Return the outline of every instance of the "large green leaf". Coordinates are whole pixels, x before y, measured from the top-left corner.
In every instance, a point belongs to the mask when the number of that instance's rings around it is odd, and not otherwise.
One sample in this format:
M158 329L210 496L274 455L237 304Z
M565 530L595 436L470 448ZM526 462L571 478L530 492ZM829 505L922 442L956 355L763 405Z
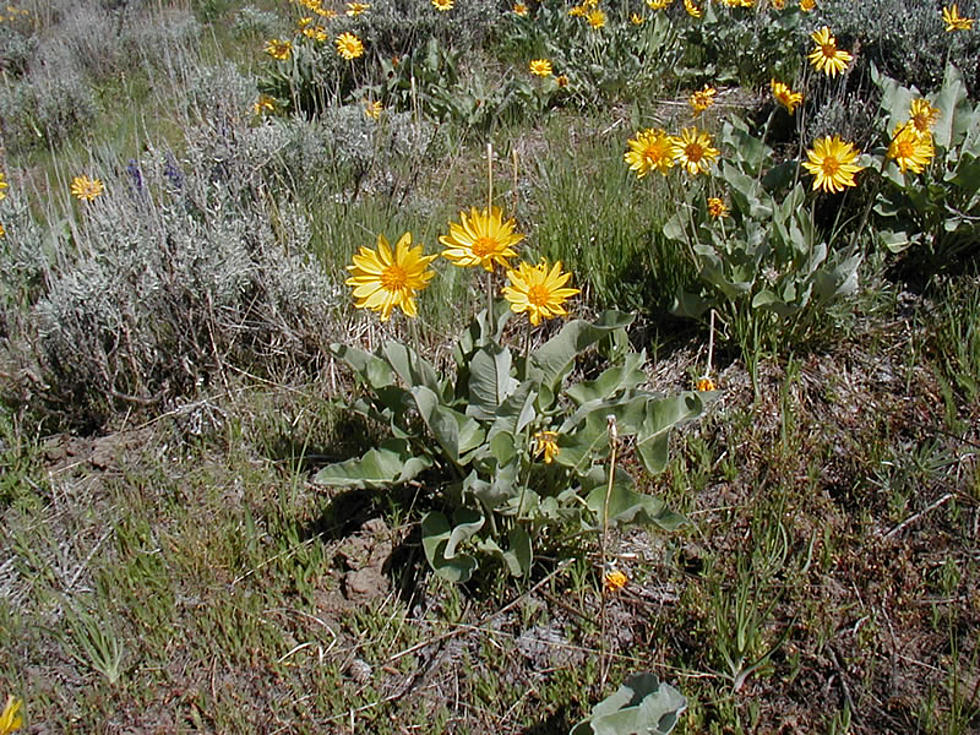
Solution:
M614 526L632 523L655 525L663 530L672 531L688 521L684 516L669 510L661 498L636 492L633 488L633 479L620 467L615 472L611 494L608 487L608 470L605 466L595 465L582 480L583 491L587 491L586 504L594 515L595 521L593 528L602 528L606 512L610 524ZM607 493L609 494L607 511L605 507Z
M469 404L466 410L467 414L483 420L494 418L501 404L514 392L519 382L511 376L512 356L508 348L495 344L488 344L476 351L469 362Z
M412 388L410 392L415 401L421 417L442 449L446 457L458 465L462 455L478 446L483 442L485 435L484 431L474 419L458 412L442 404L437 394L427 387L419 385Z
M576 356L616 329L623 329L633 321L633 315L608 309L593 323L578 319L569 322L551 339L530 354L529 361L528 377L542 384L554 388L571 368Z
M658 474L663 471L667 463L667 439L669 430L681 423L697 418L703 411L703 404L700 394L692 392L688 392L678 395L659 398L650 398L644 407L644 418L637 433L636 450L646 471L652 474Z
M360 379L367 383L370 387L376 390L394 383L395 376L390 366L382 359L361 349L337 343L332 343L329 348L331 353L350 367Z
M453 530L444 514L434 511L426 514L422 521L421 528L423 549L427 560L431 567L437 575L453 583L462 583L468 581L479 565L473 556L456 554L453 558L445 558L445 549Z
M618 392L635 388L644 382L648 378L641 368L645 362L645 353L629 352L626 356L622 364L607 369L594 381L583 381L570 386L565 390L565 395L580 405L584 404L590 401L608 398Z
M639 674L631 677L612 695L593 707L590 717L577 725L570 731L570 735L668 735L675 727L679 717L687 707L686 697L670 685L659 681L654 674Z
M416 352L400 342L394 341L388 341L383 345L382 354L406 385L412 387L419 385L423 385L438 394L442 393L443 386L433 366Z
M432 465L431 458L424 456L413 456L407 441L399 439L390 439L378 447L369 450L361 457L329 465L323 468L314 476L313 481L318 484L330 486L365 489L377 489L400 484L413 478Z

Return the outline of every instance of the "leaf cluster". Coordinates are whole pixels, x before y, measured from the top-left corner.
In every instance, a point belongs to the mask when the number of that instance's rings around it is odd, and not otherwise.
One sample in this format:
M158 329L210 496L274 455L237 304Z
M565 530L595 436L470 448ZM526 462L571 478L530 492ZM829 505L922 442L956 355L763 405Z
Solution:
M475 551L498 557L514 575L528 573L532 559L531 539L553 538L572 527L579 531L595 529L609 523L644 522L669 530L683 521L658 499L635 491L632 477L618 469L612 481L604 464L610 450L610 422L614 422L620 439L630 439L642 466L650 474L665 469L668 430L703 413L703 399L695 392L663 397L643 388L645 354L629 351L624 330L632 318L620 312L606 311L596 321L572 320L543 345L518 355L501 340L508 313L506 302L499 301L492 314L483 310L460 335L454 347L455 375L444 377L412 348L398 341L388 341L373 353L337 343L331 347L333 354L352 369L362 389L351 403L353 410L389 428L392 438L360 457L324 467L316 476L317 483L348 488L384 488L420 478L438 493L440 510L431 511L422 522L423 544L429 563L438 574L457 583L468 580L478 565ZM594 379L568 383L578 357L593 347L601 347L611 354L611 364ZM541 453L543 432L551 432L559 450L552 464L534 460Z

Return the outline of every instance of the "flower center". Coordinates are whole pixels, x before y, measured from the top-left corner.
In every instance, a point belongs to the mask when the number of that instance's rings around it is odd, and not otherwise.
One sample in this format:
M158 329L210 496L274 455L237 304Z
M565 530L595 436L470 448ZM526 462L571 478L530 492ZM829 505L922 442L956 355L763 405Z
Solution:
M836 57L837 53L836 43L830 43L821 45L821 49L823 56L829 59L832 59Z
M399 266L394 264L389 266L381 273L380 282L383 288L390 292L394 292L404 288L407 283L407 274L405 270Z
M840 167L839 161L834 156L827 156L821 164L821 167L825 176L832 178L836 175Z
M684 147L685 154L688 160L695 163L701 160L704 150L700 144L696 143L689 143Z
M658 142L649 145L644 149L643 156L646 162L654 165L660 162L663 157L665 152L662 145Z
M913 156L915 152L915 145L911 142L907 140L902 140L898 142L897 149L899 157L904 158L908 158Z
M546 305L549 300L550 294L549 290L542 285L538 284L529 288L528 293L528 301L535 306L540 307Z
M482 236L475 241L472 246L472 251L475 256L479 257L483 257L496 251L497 247L497 243L495 239L486 236Z
M927 131L929 128L929 118L924 114L918 114L912 118L912 122L915 129L921 133Z

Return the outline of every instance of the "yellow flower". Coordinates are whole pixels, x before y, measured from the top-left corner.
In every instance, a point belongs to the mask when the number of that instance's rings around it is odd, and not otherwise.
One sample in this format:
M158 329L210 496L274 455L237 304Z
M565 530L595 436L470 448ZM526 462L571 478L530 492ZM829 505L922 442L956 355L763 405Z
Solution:
M795 108L803 101L803 95L799 92L792 92L790 88L785 84L772 79L771 86L773 96L778 103L783 105L791 115L795 113Z
M512 11L517 15L521 17L526 17L529 13L528 9L526 5L522 3L515 3L512 8Z
M511 303L511 310L516 313L528 313L531 325L536 326L543 320L568 314L562 305L565 300L579 293L580 289L564 288L572 273L561 273L562 263L558 260L551 269L543 259L538 265L534 266L522 261L517 270L507 270L507 276L511 285L503 287L504 298Z
M307 27L313 22L313 18L310 16L305 17L301 18L297 21L297 29L301 30Z
M0 238L1 238L5 237L6 233L5 229L1 223L0 226Z
M920 133L916 128L913 121L897 126L885 157L894 159L903 173L909 170L917 174L922 172L935 155L931 132Z
M568 15L572 17L584 17L586 14L586 7L583 5L575 5L568 11Z
M729 209L722 199L717 197L709 197L707 200L707 208L708 214L714 219L726 217L729 215Z
M321 7L317 6L314 10L317 14L326 19L332 19L337 17L337 11L330 9L325 9Z
M696 91L691 94L688 101L695 115L704 111L714 104L714 96L718 93L716 89L706 84L702 90Z
M707 173L710 165L720 154L718 149L711 147L712 140L706 131L700 131L695 127L682 129L680 136L673 138L673 147L672 152L674 161L682 166L692 175Z
M73 196L80 200L92 201L104 192L104 186L100 179L91 179L85 175L81 175L73 178L70 189Z
M638 178L642 178L655 169L664 174L674 165L673 151L674 141L664 130L652 128L637 132L636 138L627 140L629 150L624 155L624 161L630 165L630 170L635 171Z
M693 0L684 0L684 5L685 9L689 15L695 18L702 18L702 11L694 4Z
M289 59L292 48L292 43L287 40L274 39L269 40L266 44L264 51L277 60L284 61Z
M646 5L652 10L662 10L667 8L671 4L672 0L646 0Z
M433 6L438 10L442 12L446 12L452 10L454 5L454 0L431 0Z
M348 2L346 5L346 15L352 17L356 17L368 10L371 6L368 4L357 2Z
M363 55L364 51L364 46L360 39L355 35L348 32L344 32L337 37L334 41L338 54L347 60L351 61Z
M586 15L587 20L592 29L597 30L605 26L606 22L606 15L601 9L595 8L588 11Z
M816 5L816 0L799 0L799 7L802 12L809 13L815 9Z
M695 384L695 389L700 392L716 391L716 386L709 377L705 376L698 379Z
M645 21L644 17L636 13L632 13L630 17L631 23L635 25L642 25Z
M256 115L261 115L268 112L270 113L275 111L276 107L276 99L266 94L260 94L253 105L253 109Z
M831 138L825 137L814 140L813 149L807 151L808 161L802 163L803 167L815 177L812 189L822 189L830 194L843 191L845 187L857 186L853 175L865 167L855 163L860 153L852 144L844 141L836 135Z
M326 29L322 26L317 25L315 26L310 26L303 29L302 34L318 42L323 42L327 40L327 34Z
M771 0L771 4L774 9L779 10L783 10L785 7L785 0Z
M562 74L556 77L555 81L559 88L566 88L569 84L569 79L567 75Z
M19 712L23 704L21 700L11 695L7 699L6 704L0 717L0 735L7 735L21 728L23 723L22 717Z
M383 110L383 104L379 101L367 101L365 105L364 112L365 116L374 120L378 120Z
M344 283L353 287L356 308L381 312L381 321L388 321L395 306L399 307L407 317L417 317L415 293L425 289L435 273L427 267L438 255L422 256L422 245L411 249L412 237L410 232L406 232L399 240L393 253L385 237L379 234L376 251L362 246L353 257L353 264L346 266L351 275Z
M940 116L940 110L934 107L926 99L918 98L911 101L909 112L910 118L910 122L920 134L929 133Z
M831 76L844 72L853 57L846 51L837 48L836 39L832 36L829 28L825 26L810 35L812 39L818 46L807 56L811 63L818 71L822 71Z
M7 197L6 190L9 188L9 184L6 180L6 175L4 172L0 172L0 202Z
M958 5L955 3L950 6L947 6L942 9L942 18L947 32L952 32L958 30L970 30L974 22L974 19L959 16Z
M560 451L557 444L558 432L554 431L541 431L534 434L533 437L535 444L535 456L543 455L544 464L551 464Z
M606 592L613 592L625 587L628 582L627 576L621 571L617 569L613 569L604 575L603 582L603 587Z
M495 207L488 213L486 208L479 212L473 206L468 217L464 211L460 212L460 224L453 222L449 223L450 233L439 237L439 242L447 248L441 255L460 267L470 267L479 266L491 272L495 263L506 269L510 266L507 259L518 255L513 247L524 239L524 234L514 232L515 221L511 219L503 222L501 208Z
M546 59L535 59L530 62L529 66L531 74L543 77L549 77L552 73L552 65L550 61Z

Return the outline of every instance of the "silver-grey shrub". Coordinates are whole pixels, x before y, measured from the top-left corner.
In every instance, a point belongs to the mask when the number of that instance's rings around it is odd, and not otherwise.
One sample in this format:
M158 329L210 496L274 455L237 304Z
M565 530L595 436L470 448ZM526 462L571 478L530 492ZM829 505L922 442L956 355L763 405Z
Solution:
M948 59L962 69L965 81L973 97L980 92L980 33L945 32L940 10L942 4L916 0L821 0L813 28L828 24L849 49L859 40L859 63L871 62L888 75L906 85L914 85L924 92L940 87ZM960 12L970 16L969 5L959 2Z
M218 384L237 369L281 380L291 370L314 370L325 343L338 338L335 325L340 289L309 254L310 229L303 212L271 195L255 165L269 151L269 141L257 142L254 130L222 121L224 132L205 124L190 133L186 152L179 157L154 147L114 178L106 177L106 195L79 206L81 220L72 237L72 256L63 256L46 279L43 290L16 334L8 336L10 351L30 346L30 357L19 374L37 376L30 382L5 386L8 397L30 394L33 404L59 423L88 428L102 426L119 408L164 405L169 401Z

